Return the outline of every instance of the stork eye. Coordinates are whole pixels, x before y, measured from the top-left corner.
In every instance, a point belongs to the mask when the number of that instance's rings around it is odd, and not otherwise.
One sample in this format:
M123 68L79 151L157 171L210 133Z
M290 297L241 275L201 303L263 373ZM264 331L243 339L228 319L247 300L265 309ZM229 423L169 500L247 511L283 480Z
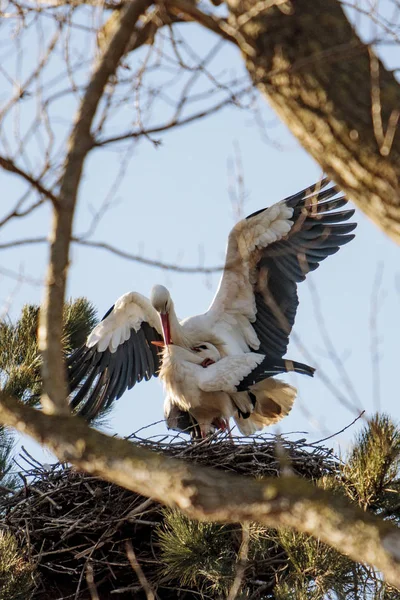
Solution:
M199 346L191 348L196 352L200 352L202 350L206 350L208 349L206 345L201 345Z

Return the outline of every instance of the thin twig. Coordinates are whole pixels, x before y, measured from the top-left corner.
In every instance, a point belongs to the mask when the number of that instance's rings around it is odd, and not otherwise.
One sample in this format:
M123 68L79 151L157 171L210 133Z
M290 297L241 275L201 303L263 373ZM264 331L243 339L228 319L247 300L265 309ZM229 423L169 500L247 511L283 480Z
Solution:
M241 544L238 555L238 559L236 567L236 571L234 580L228 595L227 600L235 600L240 590L243 581L248 560L249 543L250 533L249 523L245 521L242 525L242 539Z
M100 600L94 580L94 573L92 565L88 562L86 569L86 579L89 591L91 596L91 600Z
M55 206L57 203L57 198L50 190L46 189L40 181L17 166L11 159L1 156L0 157L0 166L4 169L21 177L26 181L42 195L51 200L51 201ZM25 216L23 215L15 214L12 216Z
M144 136L150 136L154 134L163 132L173 128L175 129L201 119L206 116L210 116L229 105L235 104L233 100L230 96L229 98L217 103L213 107L207 108L180 120L173 119L163 125L156 126L145 129L134 130L126 133L101 139L101 138L93 141L93 147L99 147L133 138ZM248 91L248 89L234 95L237 97Z
M332 361L341 377L344 384L353 400L354 406L358 405L362 405L359 398L352 381L347 372L344 364L339 355L331 338L329 333L317 288L312 278L308 278L308 286L310 289L312 302L317 325L326 348Z
M329 436L321 439L314 442L316 445L326 441L333 438L342 433L348 429L353 425L361 418L362 418L366 411L364 409L352 422L340 430Z
M165 0L165 4L168 10L180 18L185 18L191 21L195 21L217 34L226 40L238 45L238 31L225 20L206 13L200 10L195 3L184 0Z
M207 274L220 272L224 269L223 265L218 265L209 267L197 266L182 266L172 263L167 263L162 261L146 258L140 255L133 254L117 248L107 243L86 240L74 237L72 241L80 245L104 250L108 251L120 257L153 267L180 273L190 273L194 274L198 273Z
M126 550L128 558L133 570L134 570L144 591L148 600L154 600L155 596L154 592L143 571L137 559L131 542L127 540L126 545Z

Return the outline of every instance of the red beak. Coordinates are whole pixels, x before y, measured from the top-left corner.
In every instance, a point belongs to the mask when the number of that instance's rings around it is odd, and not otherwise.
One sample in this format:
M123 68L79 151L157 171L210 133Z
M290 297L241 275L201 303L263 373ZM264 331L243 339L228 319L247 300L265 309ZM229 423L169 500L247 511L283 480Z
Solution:
M168 345L172 344L170 329L169 316L166 312L165 314L160 314L161 322L163 331L164 341L166 345Z

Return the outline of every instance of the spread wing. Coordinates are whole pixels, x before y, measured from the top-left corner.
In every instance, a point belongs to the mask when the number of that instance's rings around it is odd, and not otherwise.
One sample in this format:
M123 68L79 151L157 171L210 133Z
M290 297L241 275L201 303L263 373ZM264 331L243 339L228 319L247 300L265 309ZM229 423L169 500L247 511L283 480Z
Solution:
M71 406L79 414L87 419L91 419L110 406L114 400L120 398L126 389L130 389L143 379L148 380L153 376L157 376L160 367L161 349L150 342L163 340L159 316L148 300L138 293L128 293L118 299L114 306L107 312L103 319L94 329L83 346L75 351L67 360L69 386L71 397Z
M268 208L253 213L234 227L229 236L225 267L218 291L209 310L203 317L213 326L215 331L229 347L246 351L253 349L272 357L282 357L286 352L298 305L297 284L305 279L306 275L317 268L322 260L337 252L340 247L354 238L352 233L356 223L345 223L354 215L354 210L341 210L348 201L342 196L338 196L338 190L326 179Z

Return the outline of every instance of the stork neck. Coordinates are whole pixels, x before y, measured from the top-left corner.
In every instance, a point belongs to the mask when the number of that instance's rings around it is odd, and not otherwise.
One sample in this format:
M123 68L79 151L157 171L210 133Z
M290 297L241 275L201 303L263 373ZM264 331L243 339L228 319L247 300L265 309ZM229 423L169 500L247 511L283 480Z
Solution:
M175 311L173 304L172 303L168 315L169 318L170 332L172 343L184 347L190 347L190 343L184 333L183 327L180 323Z

